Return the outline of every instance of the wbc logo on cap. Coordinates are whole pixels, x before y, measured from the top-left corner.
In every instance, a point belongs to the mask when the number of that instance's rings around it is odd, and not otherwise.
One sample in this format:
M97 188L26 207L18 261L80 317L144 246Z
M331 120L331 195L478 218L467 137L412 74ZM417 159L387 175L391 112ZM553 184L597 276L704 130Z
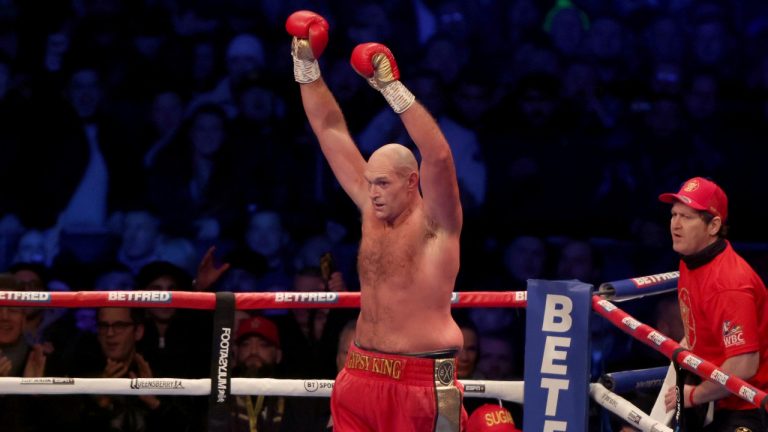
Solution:
M699 188L699 184L698 180L694 179L692 180L691 180L685 185L683 190L686 192L692 192L698 189Z

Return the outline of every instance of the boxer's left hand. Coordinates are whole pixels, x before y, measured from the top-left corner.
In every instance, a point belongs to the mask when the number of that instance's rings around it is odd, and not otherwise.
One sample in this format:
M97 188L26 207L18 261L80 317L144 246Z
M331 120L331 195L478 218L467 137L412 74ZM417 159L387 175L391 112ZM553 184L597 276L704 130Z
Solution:
M415 100L414 95L399 81L400 75L398 66L392 53L385 45L378 43L364 43L355 47L352 53L350 62L354 70L366 79L372 87L380 91L396 113L402 113L410 107Z

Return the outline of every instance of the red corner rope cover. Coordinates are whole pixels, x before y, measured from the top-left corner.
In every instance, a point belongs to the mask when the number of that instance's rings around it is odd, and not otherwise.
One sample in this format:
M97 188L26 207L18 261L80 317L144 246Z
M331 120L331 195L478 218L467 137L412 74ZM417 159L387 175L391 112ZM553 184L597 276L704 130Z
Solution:
M730 376L712 363L696 356L671 339L649 326L640 322L614 305L614 304L595 295L592 299L593 309L600 315L612 322L615 326L631 336L663 354L668 358L679 363L687 370L703 378L720 384L734 394L758 407L762 406L767 394L735 376Z
M162 291L91 291L69 292L36 292L0 291L0 307L56 307L79 308L106 307L147 307L156 308L215 309L215 294L206 292ZM261 292L259 293L235 293L237 310L288 308L352 308L360 306L360 292ZM527 293L523 291L501 292L456 292L452 293L452 307L525 307L527 303Z

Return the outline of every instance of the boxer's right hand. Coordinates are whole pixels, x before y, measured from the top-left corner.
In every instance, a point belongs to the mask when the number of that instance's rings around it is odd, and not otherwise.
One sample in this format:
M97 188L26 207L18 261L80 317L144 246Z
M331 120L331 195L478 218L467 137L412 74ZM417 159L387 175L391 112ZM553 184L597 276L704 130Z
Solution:
M317 61L327 45L329 27L327 21L317 13L305 10L301 10L290 15L286 22L286 30L293 38L291 52L293 59L295 80L300 83L310 83L321 77Z

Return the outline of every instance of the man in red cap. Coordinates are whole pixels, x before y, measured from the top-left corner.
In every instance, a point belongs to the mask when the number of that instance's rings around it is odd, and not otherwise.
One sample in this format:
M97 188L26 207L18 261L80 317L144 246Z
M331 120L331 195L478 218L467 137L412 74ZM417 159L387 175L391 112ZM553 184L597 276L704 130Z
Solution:
M717 365L728 374L746 380L752 385L764 391L768 389L768 300L764 284L747 262L735 252L726 238L728 210L728 201L725 192L711 180L695 177L685 182L677 193L666 193L659 196L660 201L672 204L670 226L673 248L680 255L678 293L685 332L683 345L696 355ZM766 430L760 409L726 390L724 386L708 381L695 385L685 384L682 399L686 408L715 401L714 419L703 431ZM673 386L664 397L668 412L675 408L676 393Z
M235 342L236 367L241 373L255 377L268 377L272 375L282 358L282 354L277 326L267 318L259 316L240 320L237 328Z
M277 367L282 358L278 329L272 321L260 316L239 320L235 334L234 343L234 352L235 358L233 376L253 378L275 378ZM251 396L239 396L232 398L234 402L231 411L233 418L232 430L243 431L253 430L266 431L279 431L283 426L283 420L285 416L285 400L281 397L258 395Z
M318 404L314 398L289 398L277 396L251 395L249 396L236 396L230 410L232 418L231 431L246 431L272 432L314 430L321 430L327 418L318 411ZM283 357L281 348L280 331L274 322L262 316L252 316L239 321L235 332L234 343L235 362L232 376L251 378L279 378L279 366Z
M510 412L501 405L488 403L481 406L476 409L468 419L466 432L522 432L515 425L514 421Z

